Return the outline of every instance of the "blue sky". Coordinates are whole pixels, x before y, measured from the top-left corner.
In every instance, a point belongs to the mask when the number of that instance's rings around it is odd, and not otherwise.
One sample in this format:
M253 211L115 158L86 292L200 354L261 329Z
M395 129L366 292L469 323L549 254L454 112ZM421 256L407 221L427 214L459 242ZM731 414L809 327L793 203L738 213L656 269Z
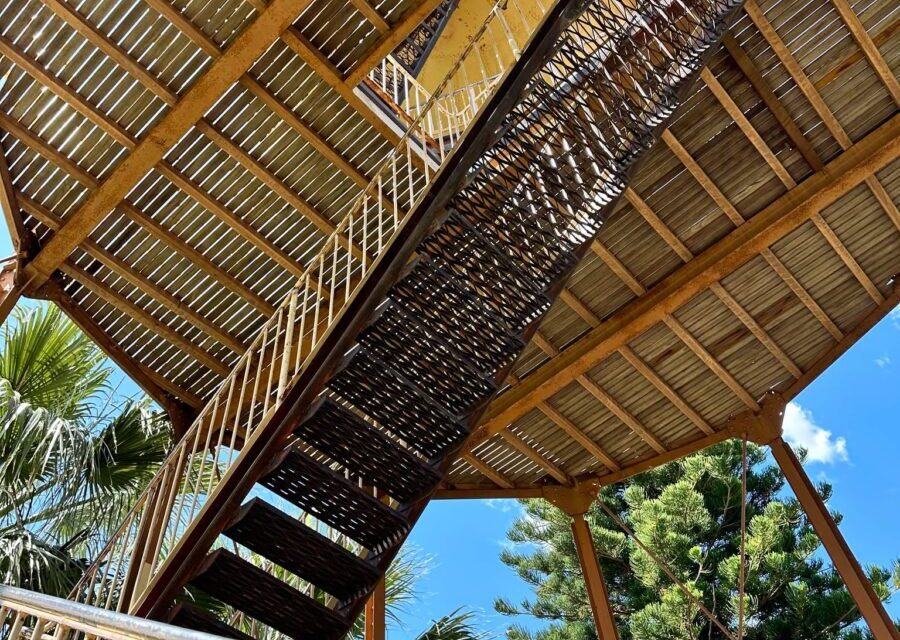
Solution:
M900 448L900 308L877 326L797 398L787 413L786 435L811 450L806 470L816 479L827 479L835 486L831 506L845 515L841 529L861 562L885 564L900 556L900 508L900 474L897 470ZM499 553L505 544L505 534L519 513L515 501L443 501L430 504L408 541L418 552L431 558L432 569L420 579L421 601L404 613L404 628L388 629L391 640L411 639L434 619L463 606L476 611L481 630L501 632L509 621L493 613L493 601L499 595L516 603L529 595L529 589L499 561ZM0 222L0 256L13 253L4 225ZM130 395L138 391L131 381L123 380L121 392ZM900 618L900 595L890 606L891 615ZM519 619L515 622L531 627L541 626L539 622Z

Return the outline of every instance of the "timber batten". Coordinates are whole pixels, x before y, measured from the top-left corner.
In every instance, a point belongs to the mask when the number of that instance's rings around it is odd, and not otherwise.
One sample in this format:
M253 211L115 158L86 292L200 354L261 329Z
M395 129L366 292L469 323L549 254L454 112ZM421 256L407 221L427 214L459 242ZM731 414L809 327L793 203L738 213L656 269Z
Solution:
M896 77L898 7L876 0L858 15L842 0L748 2L719 47L710 47L729 20L730 2L651 3L641 7L558 1L540 26L530 5L496 6L444 83L432 92L387 54L439 5L437 0L387 2L278 0L181 8L162 0L123 0L95 11L59 0L27 0L20 11L0 10L10 25L0 35L0 75L12 90L0 102L2 203L21 247L25 279L8 270L5 308L23 291L54 299L184 427L185 437L74 596L238 638L245 619L258 619L295 637L337 637L353 618L434 491L438 497L544 497L558 503L563 493L615 482L732 436L773 440L763 424L897 303L900 244L900 120ZM185 584L206 590L233 607L232 628L174 600ZM260 501L239 505L256 482L295 505L283 512ZM290 585L246 562L249 549L291 571ZM204 556L221 533L243 548ZM316 559L290 553L282 538L315 550ZM134 7L133 23L112 26L111 15ZM425 49L454 48L432 29ZM277 612L258 606L267 593L282 603ZM593 575L594 600L602 606L602 580ZM103 587L123 583L118 603ZM622 60L648 67L632 76ZM489 398L501 386L501 395L480 419Z

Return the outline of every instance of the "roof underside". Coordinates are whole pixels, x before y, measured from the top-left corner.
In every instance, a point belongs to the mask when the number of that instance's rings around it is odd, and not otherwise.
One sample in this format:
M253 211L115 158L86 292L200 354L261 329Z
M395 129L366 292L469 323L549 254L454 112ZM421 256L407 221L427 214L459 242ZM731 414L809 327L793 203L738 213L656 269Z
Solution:
M138 181L126 198L60 266L58 276L38 294L61 300L65 308L141 371L143 382L197 409L227 373L396 142L399 135L353 88L354 83L425 16L437 0L384 0L373 6L364 0L317 0L293 4L306 7L288 30L221 97L153 169ZM79 3L62 0L25 0L0 7L0 77L5 78L0 105L1 143L26 228L43 245L70 217L267 6L265 2L218 1L122 0Z
M595 477L609 482L721 439L728 432L730 417L759 411L763 397L775 391L788 401L874 322L898 304L894 277L900 273L900 163L897 159L900 50L900 4L886 0L848 4L841 0L751 0L661 141L634 175L630 188L516 366L508 387L491 408L471 451L454 465L442 496L531 495L518 489ZM850 168L878 153L878 172L859 171L852 184L838 185ZM832 187L837 195L822 209L797 207L804 199Z
M492 406L472 449L452 468L445 495L484 495L598 475L610 480L721 437L731 416L759 409L760 399L773 388L791 397L863 330L897 303L893 278L900 270L900 179L897 69L900 65L899 6L890 0L865 1L849 6L845 0L750 1L667 133L635 174L628 191L516 367L509 386ZM276 43L223 95L69 257L39 294L54 299L156 398L198 408L222 380L397 139L397 134L353 88L361 74L401 40L438 1L313 0ZM77 3L64 0L21 0L0 10L0 78L0 140L25 229L45 244L264 8L263 2L124 0ZM826 193L824 208L800 206Z

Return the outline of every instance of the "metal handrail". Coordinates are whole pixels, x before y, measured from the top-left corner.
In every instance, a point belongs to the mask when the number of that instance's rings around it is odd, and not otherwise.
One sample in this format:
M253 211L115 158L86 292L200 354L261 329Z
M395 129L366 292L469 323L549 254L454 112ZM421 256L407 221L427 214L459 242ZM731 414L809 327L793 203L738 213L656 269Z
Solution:
M155 621L131 616L7 585L0 585L0 636L6 640L34 640L42 637L61 640L85 634L97 640L222 640L221 636L181 628Z
M269 440L273 418L287 393L315 355L379 259L403 227L435 177L491 94L481 91L465 91L478 78L502 75L514 64L526 42L547 12L543 0L535 0L538 8L531 16L519 6L520 0L496 0L490 12L435 91L426 98L408 128L366 188L348 207L348 211L293 289L287 295L173 450L125 519L86 572L70 597L85 603L122 611L139 610L157 578L189 544L185 542L215 508L222 486L228 486L257 443ZM338 539L338 535L314 519L311 525Z

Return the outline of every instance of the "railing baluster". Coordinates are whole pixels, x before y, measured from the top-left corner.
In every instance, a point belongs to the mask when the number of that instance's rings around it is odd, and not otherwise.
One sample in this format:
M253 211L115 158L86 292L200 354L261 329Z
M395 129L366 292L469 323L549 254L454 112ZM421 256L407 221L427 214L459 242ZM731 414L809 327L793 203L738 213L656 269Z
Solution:
M385 250L492 90L494 81L513 62L520 46L498 4L491 10L458 59L433 92L429 92L397 62L388 56L369 74L370 85L411 113L401 118L409 127L346 214L228 377L220 385L139 500L126 522L112 537L75 590L89 600L107 599L106 583L122 581L134 592L117 604L125 608L141 598L167 555L177 548L185 531L216 493L223 476L247 454L243 442L264 435L268 418L284 399L294 377L300 373L336 317L341 314L374 262ZM519 4L512 11L518 11L527 32L529 26ZM507 55L498 45L506 41L515 55Z

